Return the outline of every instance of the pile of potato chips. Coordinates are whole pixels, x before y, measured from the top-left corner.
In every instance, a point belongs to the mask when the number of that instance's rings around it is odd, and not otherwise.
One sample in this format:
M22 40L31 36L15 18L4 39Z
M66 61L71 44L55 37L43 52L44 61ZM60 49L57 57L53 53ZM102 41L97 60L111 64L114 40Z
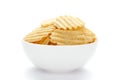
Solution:
M85 23L83 21L76 17L68 16L59 16L59 17L51 19L44 21L41 23L41 27L39 27L37 28L27 35L26 36L24 39L25 41L36 44L52 45L74 45L87 44L95 42L96 38L95 34L91 31L85 27Z

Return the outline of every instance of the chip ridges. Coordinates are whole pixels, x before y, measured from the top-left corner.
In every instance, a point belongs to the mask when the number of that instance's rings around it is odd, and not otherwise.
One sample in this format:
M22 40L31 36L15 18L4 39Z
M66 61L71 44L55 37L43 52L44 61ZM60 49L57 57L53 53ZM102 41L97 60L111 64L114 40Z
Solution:
M66 30L67 29L71 30L72 29L80 28L84 27L85 23L83 21L76 17L68 16L64 15L66 16L60 16L56 18L50 19L42 22L41 25L43 27L52 26L50 25L57 27L55 28Z
M36 42L42 40L47 37L50 35L48 34L52 34L51 33L55 28L51 26L44 28L40 27L36 29L27 35L26 36L24 39L25 41L32 42Z
M92 42L95 40L93 40L95 37L94 33L90 32L92 33L89 35L88 30L82 29L84 30L62 30L56 29L55 31L54 29L54 33L53 31L50 36L51 40L51 42L52 42L56 43L60 45L59 43L67 45L70 44L70 45L75 44L83 44Z
M66 16L60 16L56 18L51 19L44 21L41 23L41 27L39 27L32 31L32 32L25 36L24 40L31 43L37 44L52 45L73 45L88 44L94 42L95 42L96 38L95 34L91 31L85 27L85 23L80 19L79 18L65 15Z

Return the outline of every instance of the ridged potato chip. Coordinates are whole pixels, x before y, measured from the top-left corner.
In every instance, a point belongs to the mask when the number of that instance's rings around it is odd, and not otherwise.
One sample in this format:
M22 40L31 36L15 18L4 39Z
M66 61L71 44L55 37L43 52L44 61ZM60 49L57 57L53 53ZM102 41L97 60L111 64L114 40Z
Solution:
M49 36L41 43L44 44L48 44L50 39L49 40Z
M66 30L67 29L71 30L72 29L80 28L84 27L84 22L77 18L76 18L69 16L59 16L58 18L57 16L55 23L54 21L54 25L58 28Z
M88 29L84 30L86 29L80 30L82 29L74 30L62 30L56 29L55 31L54 29L54 33L53 31L50 36L51 40L50 41L58 44L62 44L66 45L71 44L69 45L74 44L84 44L89 43L94 41L95 37L94 33L88 33Z
M52 25L53 27L53 24L56 28L61 29L65 29L63 30L70 29L68 30L79 28L84 27L85 23L81 20L79 18L75 18L71 16L59 16L59 17L47 20L42 22L41 25L43 27L51 26Z
M85 23L83 21L76 17L68 16L59 16L59 17L51 19L44 21L41 23L41 27L37 28L33 31L27 35L26 36L24 39L26 41L32 43L38 44L53 45L73 45L88 44L94 42L96 39L96 37L94 33L85 27Z
M36 29L27 35L26 36L24 39L25 41L32 42L36 42L42 40L46 37L48 37L48 35L56 28L54 27L50 26L46 28L41 28L41 27Z
M41 23L41 27L46 27L54 25L54 24L56 20L57 19L52 18L54 19L49 19L44 21Z

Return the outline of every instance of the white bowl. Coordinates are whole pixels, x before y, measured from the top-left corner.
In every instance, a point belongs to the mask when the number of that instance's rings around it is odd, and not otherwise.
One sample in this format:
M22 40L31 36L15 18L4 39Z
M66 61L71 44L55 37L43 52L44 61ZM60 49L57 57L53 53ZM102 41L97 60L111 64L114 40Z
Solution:
M72 45L60 46L44 45L35 44L26 42L27 41L23 41L23 47L28 57L36 67L50 71L55 72L65 72L72 71L76 69L78 69L90 59L93 55L96 48L96 42L88 44L78 45Z

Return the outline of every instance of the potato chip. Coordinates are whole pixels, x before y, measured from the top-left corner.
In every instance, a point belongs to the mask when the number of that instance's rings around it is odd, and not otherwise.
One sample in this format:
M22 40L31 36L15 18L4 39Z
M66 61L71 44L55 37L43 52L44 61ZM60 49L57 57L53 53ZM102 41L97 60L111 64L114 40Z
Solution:
M54 21L54 25L58 28L67 30L65 29L75 29L79 27L82 28L80 27L84 27L84 22L77 18L76 18L69 16L59 16L58 18L57 16L55 23Z
M40 41L41 40L45 37L48 37L46 36L33 36L35 37L31 37L27 38L28 37L24 38L25 41L32 42Z
M53 42L59 44L59 43L62 44L66 45L69 44L82 44L89 43L94 41L95 37L94 33L90 32L91 31L85 28L83 29L69 30L58 30L60 29L53 30L55 31L51 33L50 38L51 38L51 42Z
M51 25L50 27L44 28L40 28L36 29L32 32L27 35L26 36L24 39L25 41L32 42L40 41L42 39L48 36L55 28L54 29Z
M66 39L55 37L51 37L50 41L54 43L58 43L56 44L61 43L65 45L78 44L84 44L84 41L80 40L72 40Z
M37 44L41 44L45 41L47 37L43 37L41 40L33 42L33 43Z
M49 42L49 36L41 43L44 44L48 44Z
M64 15L66 16L60 16L56 18L51 19L44 21L41 23L41 27L37 28L26 36L24 39L25 41L37 44L53 45L72 45L87 44L94 42L96 39L96 37L94 33L85 27L85 23L83 21L76 17L68 16Z
M41 27L45 27L52 26L54 24L55 20L54 17L53 19L49 19L44 21L41 23Z

